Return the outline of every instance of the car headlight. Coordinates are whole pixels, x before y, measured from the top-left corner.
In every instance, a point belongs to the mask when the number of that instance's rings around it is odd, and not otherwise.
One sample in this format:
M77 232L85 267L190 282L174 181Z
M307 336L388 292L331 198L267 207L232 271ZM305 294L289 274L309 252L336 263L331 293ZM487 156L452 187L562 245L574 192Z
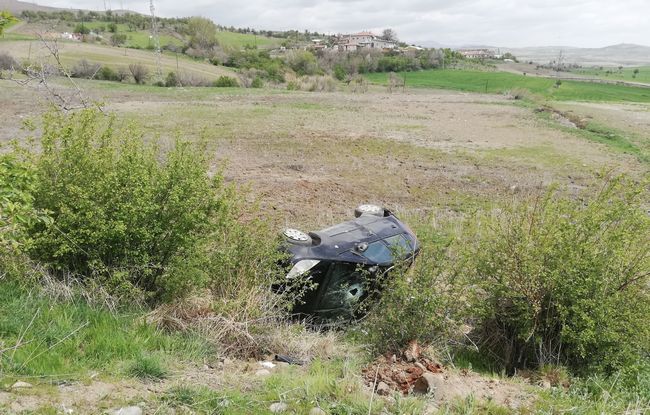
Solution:
M287 275L286 279L291 279L302 275L307 272L320 263L320 260L301 260L294 265Z

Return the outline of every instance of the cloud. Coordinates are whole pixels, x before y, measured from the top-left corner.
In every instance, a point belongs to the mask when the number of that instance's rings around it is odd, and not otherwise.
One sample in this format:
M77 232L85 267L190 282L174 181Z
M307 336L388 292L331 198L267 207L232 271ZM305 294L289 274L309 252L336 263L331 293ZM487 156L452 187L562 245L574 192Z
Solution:
M650 25L646 23L650 12L650 0L511 0L405 0L399 1L377 0L330 0L318 1L296 0L248 0L244 2L217 0L189 0L182 2L174 0L156 0L155 4L158 14L166 17L199 15L212 18L217 23L228 26L283 30L292 29L332 33L393 28L402 40L413 43L454 45L456 46L474 44L517 47L522 46L561 45L597 47L620 43L643 43L650 39ZM42 5L103 10L104 0L41 0ZM138 12L149 13L148 0L106 0L106 4L117 10L121 6Z

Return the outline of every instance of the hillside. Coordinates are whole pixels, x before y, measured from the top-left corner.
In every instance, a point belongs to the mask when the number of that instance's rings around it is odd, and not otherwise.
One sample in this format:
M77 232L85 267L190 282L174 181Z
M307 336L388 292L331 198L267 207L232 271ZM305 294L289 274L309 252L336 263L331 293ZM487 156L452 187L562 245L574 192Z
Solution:
M566 46L552 46L521 48L501 48L501 53L509 52L518 57L520 61L533 61L537 63L547 63L550 61L557 60L561 52L565 63L574 63L585 66L589 65L606 66L641 66L650 64L650 47L641 45L629 44L620 44L599 48L582 48Z
M26 2L15 0L0 0L0 10L7 10L13 14L18 15L24 11L37 11L51 12L53 11L64 10L59 8L47 6L43 6L33 3Z

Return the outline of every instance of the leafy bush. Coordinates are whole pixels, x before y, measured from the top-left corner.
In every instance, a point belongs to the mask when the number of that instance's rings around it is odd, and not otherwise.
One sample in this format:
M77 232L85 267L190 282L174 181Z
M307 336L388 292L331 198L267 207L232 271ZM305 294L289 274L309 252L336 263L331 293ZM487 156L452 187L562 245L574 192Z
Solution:
M284 74L287 67L282 60L278 58L271 58L269 52L255 49L245 49L245 50L233 52L224 63L225 66L233 67L243 69L256 69L262 72L263 76L267 79L278 82L284 82Z
M315 56L311 52L307 51L293 51L287 55L286 60L288 66L295 72L300 76L309 75L314 75L322 73L318 65L318 62Z
M30 247L31 240L28 236L28 230L38 223L49 223L50 219L45 211L38 210L34 205L33 191L36 183L36 176L29 163L13 154L0 155L0 257L12 256Z
M114 70L108 66L103 66L99 71L97 74L97 79L104 80L113 81L117 81L120 77L118 73Z
M250 87L253 88L262 88L264 85L264 83L261 77L257 76L259 77L255 77L251 83Z
M433 221L423 221L412 218L408 222L413 225L422 246L422 252L410 270L403 264L399 265L385 277L385 286L381 293L380 301L374 305L363 326L364 339L376 353L397 352L407 345L410 341L415 340L421 344L444 343L457 337L462 323L462 312L468 303L459 293L463 289L454 283L454 273L452 263L446 256L446 249L450 242L442 231L432 226Z
M202 248L208 235L219 228L219 223L227 214L229 193L224 191L221 176L207 177L209 162L202 147L177 139L169 152L163 155L156 145L148 143L134 127L118 128L113 118L107 118L90 109L68 116L50 112L44 119L41 152L33 155L36 175L33 194L35 208L51 212L52 226L37 224L29 230L34 241L29 251L31 256L62 272L72 272L81 278L98 280L112 291L133 294L143 293L152 302L181 295L209 283L204 271L206 258Z
M494 356L508 369L546 364L565 365L575 370L598 369L613 371L623 367L633 367L644 356L648 357L650 340L650 219L642 205L647 199L647 184L638 185L622 176L609 181L593 196L586 193L575 199L552 190L543 196L518 202L494 214L477 217L469 236L465 239L468 283L475 295L475 307L479 323L480 346L484 352Z
M221 76L214 82L213 86L218 87L239 87L239 85L238 81L234 78L226 76Z
M167 76L165 82L165 86L170 87L176 87L180 85L178 78L175 72L171 71L167 74Z
M337 80L342 81L346 78L347 74L347 72L344 67L340 64L337 64L334 68L334 76Z

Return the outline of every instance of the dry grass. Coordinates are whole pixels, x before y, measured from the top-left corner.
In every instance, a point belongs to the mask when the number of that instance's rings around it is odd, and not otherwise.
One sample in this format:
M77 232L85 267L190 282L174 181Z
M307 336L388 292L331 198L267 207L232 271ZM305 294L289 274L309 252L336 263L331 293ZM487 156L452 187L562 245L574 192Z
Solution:
M262 287L240 296L241 298L228 300L228 309L220 309L208 293L171 304L162 305L150 313L147 318L148 322L166 330L184 331L195 333L215 346L220 354L240 358L259 358L271 354L287 355L304 362L310 361L317 358L322 359L340 356L346 351L340 343L340 335L335 331L320 332L311 330L301 323L291 321L281 307L281 298L269 294L268 289Z

